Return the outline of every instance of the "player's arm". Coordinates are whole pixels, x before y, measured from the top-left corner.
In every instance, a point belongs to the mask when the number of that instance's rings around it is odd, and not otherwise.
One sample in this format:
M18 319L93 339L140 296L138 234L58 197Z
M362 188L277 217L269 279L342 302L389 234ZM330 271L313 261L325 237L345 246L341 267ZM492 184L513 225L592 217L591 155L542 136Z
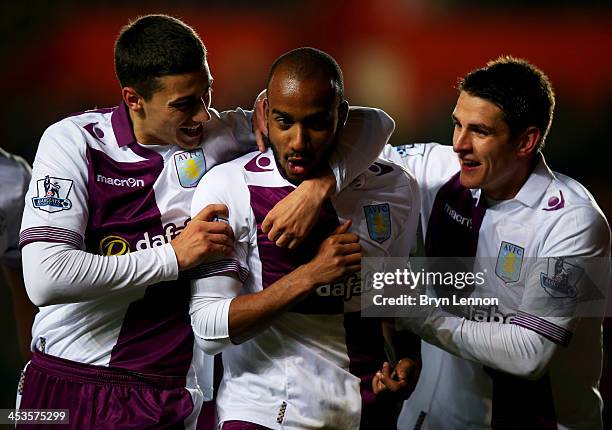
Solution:
M351 222L347 222L337 228L335 232L323 242L317 255L308 263L304 264L261 291L249 294L239 294L246 277L237 269L240 251L234 254L236 261L232 262L224 261L221 265L200 268L200 273L226 273L221 276L211 276L192 281L192 298L190 304L190 312L193 330L200 347L209 354L216 354L226 346L233 344L239 344L251 338L269 326L277 318L290 307L301 300L319 286L329 283L346 275L360 270L361 253L357 235L347 232Z
M301 183L296 189L277 204L267 215L262 224L262 229L277 246L295 248L309 232L315 222L324 200L348 185L376 159L393 132L395 125L393 119L382 110L362 107L350 107L346 123L340 130L338 138L330 159L328 168L323 169L317 176ZM253 126L258 135L266 134L263 110L263 92L255 103Z
M197 259L205 259L213 247L215 253L225 253L214 246L218 234L225 235L225 245L231 244L232 238L228 226L204 225L200 223L190 223L173 242L157 247L116 256L104 256L84 251L84 234L89 216L87 183L88 179L85 143L74 138L78 135L77 125L65 120L50 127L42 137L34 164L32 178L26 198L20 241L24 266L24 279L29 298L38 306L85 301L119 290L141 290L150 284L177 279L180 270L194 264ZM64 208L41 206L39 198L44 196L44 181L47 176L60 185L60 196Z
M606 289L609 282L610 231L605 219L592 208L578 208L565 214L562 221L555 224L545 235L549 239L542 250L543 257L536 259L535 265L527 276L524 296L517 315L510 324L491 322L478 322L452 316L437 308L430 309L424 318L407 318L402 322L425 340L451 353L483 364L497 370L528 378L537 378L546 370L557 349L569 345L573 332L580 321L580 316L569 313L559 313L559 298L551 299L542 287L540 275L548 270L544 266L550 258L564 257L585 271L586 275L576 287L579 298L595 288L601 293L599 302L605 305ZM565 301L577 300L566 296ZM579 301L572 304L580 305ZM593 281L595 275L598 279Z
M316 257L308 263L299 267L263 290L252 294L240 294L249 274L247 258L256 227L249 204L249 190L232 165L228 164L216 168L203 178L197 188L192 201L192 213L213 202L224 204L229 208L228 222L235 234L235 240L232 252L227 258L213 264L206 264L196 267L192 272L192 296L190 304L191 321L198 344L208 353L213 354L232 343L240 343L250 338L268 326L275 318L318 286L359 270L361 254L357 236L346 232L350 224L341 225L332 236L324 241ZM234 180L231 192L225 185L229 176Z

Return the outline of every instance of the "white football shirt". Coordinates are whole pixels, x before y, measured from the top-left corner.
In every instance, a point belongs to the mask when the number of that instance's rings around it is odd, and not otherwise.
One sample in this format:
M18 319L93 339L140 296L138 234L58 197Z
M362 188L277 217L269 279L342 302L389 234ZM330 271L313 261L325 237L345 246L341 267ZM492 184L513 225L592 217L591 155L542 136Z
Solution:
M498 307L473 309L468 320L453 317L428 319L423 327L412 326L409 317L406 324L453 355L433 345L423 344L423 371L415 392L405 403L399 423L401 428L488 428L503 421L512 428L512 417L536 416L544 423L562 428L601 428L601 402L597 387L602 363L601 319L569 315L546 317L540 303L552 303L551 298L570 301L587 288L588 268L594 259L610 258L610 232L606 220L588 191L575 180L551 171L542 158L514 199L488 204L481 200L480 190L464 189L459 182L459 162L451 147L434 144L416 144L384 149L384 157L399 163L415 174L422 193L422 218L427 256L474 256L487 273L486 284L515 297L515 301L505 301ZM555 353L544 373L526 370L548 360ZM538 335L533 343L525 342L525 333ZM511 374L512 373L536 377L532 381Z
M374 350L376 339L367 339L354 332L358 322L347 316L360 309L361 281L357 274L340 281L319 288L274 321L272 325L244 343L226 347L223 351L224 376L217 398L219 421L236 420L252 422L272 428L359 428L361 409L359 380L352 372L356 364L352 342L369 343ZM229 207L229 222L236 236L234 252L230 258L217 263L201 266L197 271L203 279L194 283L194 289L202 296L213 289L207 289L206 278L222 275L232 275L243 282L239 294L258 292L314 257L320 244L339 224L350 218L353 222L352 231L359 235L363 253L367 257L407 256L414 244L418 218L418 192L414 179L397 165L379 160L325 205L317 223L306 240L294 251L278 248L261 230L261 224L267 212L296 187L281 176L271 150L264 154L252 153L213 169L200 183L193 200L192 214L209 203L223 203Z

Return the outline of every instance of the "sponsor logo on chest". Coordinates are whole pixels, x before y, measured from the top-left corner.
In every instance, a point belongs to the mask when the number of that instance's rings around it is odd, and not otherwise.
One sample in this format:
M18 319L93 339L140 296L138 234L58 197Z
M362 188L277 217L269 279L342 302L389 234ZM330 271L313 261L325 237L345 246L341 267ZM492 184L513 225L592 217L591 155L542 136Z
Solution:
M129 178L115 178L107 176L100 174L96 174L96 182L104 183L112 186L129 188L144 187L144 180L140 179L136 179L131 177Z
M462 215L454 209L447 203L445 203L444 208L445 213L454 221L459 224L468 228L471 228L472 224L472 218Z

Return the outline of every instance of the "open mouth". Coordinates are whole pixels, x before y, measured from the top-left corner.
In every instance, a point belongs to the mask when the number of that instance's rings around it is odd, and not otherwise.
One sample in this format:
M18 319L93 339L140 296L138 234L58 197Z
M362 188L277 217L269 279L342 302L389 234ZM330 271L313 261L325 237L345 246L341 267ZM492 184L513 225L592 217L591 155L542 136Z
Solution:
M202 124L198 124L198 125L191 127L182 127L181 126L180 131L189 137L192 138L200 137L202 134L203 128Z
M481 163L474 160L464 159L462 159L462 166L468 168L473 168L477 167L481 165Z
M306 169L309 163L306 158L298 157L289 157L287 165L289 172L293 175L298 175L296 176L303 175L306 171Z

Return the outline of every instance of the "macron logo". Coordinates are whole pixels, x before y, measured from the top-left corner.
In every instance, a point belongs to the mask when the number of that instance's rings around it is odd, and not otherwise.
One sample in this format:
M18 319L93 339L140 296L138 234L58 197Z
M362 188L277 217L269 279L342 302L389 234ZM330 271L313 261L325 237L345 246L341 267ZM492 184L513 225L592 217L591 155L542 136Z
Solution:
M101 174L97 174L96 179L97 182L100 182L115 186L132 188L137 187L143 187L145 182L141 179L130 178L126 179L122 179L107 177Z
M464 216L460 214L455 210L447 203L445 203L444 211L456 222L468 228L471 228L472 223L472 219Z

